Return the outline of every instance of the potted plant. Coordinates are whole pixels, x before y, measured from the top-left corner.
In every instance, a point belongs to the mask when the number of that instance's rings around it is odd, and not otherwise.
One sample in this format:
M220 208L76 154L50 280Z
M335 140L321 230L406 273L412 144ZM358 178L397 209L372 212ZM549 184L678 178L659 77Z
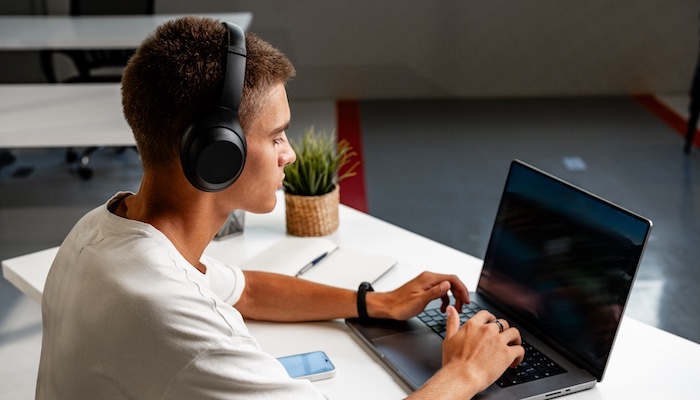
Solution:
M351 158L357 155L346 140L341 140L336 143L335 134L329 134L325 131L316 132L313 126L305 131L300 141L290 140L291 145L295 152L297 157L295 162L285 167L286 178L283 183L285 194L287 231L292 235L301 236L323 236L333 232L338 228L339 183L344 179L355 175L355 169L359 164L359 160L350 166Z

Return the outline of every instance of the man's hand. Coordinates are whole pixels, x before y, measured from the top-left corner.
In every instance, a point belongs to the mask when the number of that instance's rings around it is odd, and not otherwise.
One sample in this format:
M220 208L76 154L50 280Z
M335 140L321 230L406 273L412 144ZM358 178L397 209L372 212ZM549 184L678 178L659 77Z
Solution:
M485 389L503 374L507 367L515 367L522 361L524 354L520 334L516 328L510 328L506 320L500 319L495 323L496 317L487 311L481 311L467 321L460 330L459 313L452 306L448 306L446 311L447 315L447 329L443 347L443 366L425 385L408 397L412 400L445 400L471 398Z
M468 378L477 386L479 391L483 390L501 376L507 367L515 367L521 362L524 356L524 350L519 331L515 328L509 327L508 321L501 319L497 321L501 324L493 323L496 319L494 315L487 311L481 311L467 321L460 330L459 326L460 322L458 312L452 307L448 307L447 316L446 336L443 345L443 368L456 362Z
M447 291L451 289L455 299L455 307L461 310L463 304L469 303L469 294L465 285L454 275L437 274L429 272L423 272L417 277L392 292L382 293L367 293L368 316L375 318L389 318L399 320L406 320L420 313L431 300L442 298L441 310L445 312L450 300Z

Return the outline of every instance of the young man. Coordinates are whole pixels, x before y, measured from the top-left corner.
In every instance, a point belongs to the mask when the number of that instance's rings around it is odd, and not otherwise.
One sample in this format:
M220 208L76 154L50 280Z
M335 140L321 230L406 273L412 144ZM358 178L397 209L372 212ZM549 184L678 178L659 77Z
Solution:
M218 21L191 17L168 22L143 42L123 73L122 88L124 114L134 133L145 171L138 194L120 193L81 219L64 241L48 276L43 297L43 342L36 399L210 399L251 398L309 399L323 397L309 381L290 379L278 361L262 351L247 329L243 318L273 321L304 321L357 317L357 293L285 276L240 270L203 255L204 250L234 208L260 214L273 210L284 176L284 166L296 160L285 133L291 117L284 84L296 73L287 58L255 35L246 35L247 65L239 115L247 143L247 160L240 176L229 188L213 192L198 190L188 181L180 161L179 142L189 123L217 107L223 86L223 64L226 59L227 29ZM455 308L447 305L449 288L455 294L457 308L469 301L467 287L454 276L425 273L392 292L366 294L366 311L369 317L406 319L419 313L431 299L442 298L448 312L448 332L444 347L444 368L422 389L412 395L416 398L463 398L479 392L522 358L519 333L505 322L484 311L460 328Z

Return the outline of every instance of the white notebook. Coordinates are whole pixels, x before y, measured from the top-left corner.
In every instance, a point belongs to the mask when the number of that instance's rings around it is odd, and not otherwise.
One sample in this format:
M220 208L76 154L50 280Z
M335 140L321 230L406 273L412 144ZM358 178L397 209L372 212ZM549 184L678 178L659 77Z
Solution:
M242 263L241 268L245 270L271 272L294 276L311 264L314 264L298 276L304 279L333 286L356 290L363 281L373 283L397 263L397 258L364 250L356 247L340 246L325 238L306 238L288 237L275 243L257 255Z

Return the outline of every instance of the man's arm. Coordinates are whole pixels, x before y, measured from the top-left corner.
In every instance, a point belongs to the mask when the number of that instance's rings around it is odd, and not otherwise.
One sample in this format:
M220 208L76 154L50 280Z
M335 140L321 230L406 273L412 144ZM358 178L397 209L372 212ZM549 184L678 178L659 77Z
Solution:
M323 320L357 317L357 291L337 288L283 275L261 272L245 271L246 285L243 293L235 308L246 318L260 320L285 322ZM368 316L378 318L388 318L404 320L414 316L421 312L430 301L437 298L443 298L443 311L449 302L448 292L451 288L456 300L456 306L460 309L462 304L469 302L468 291L462 282L455 276L425 272L394 291L384 293L372 292L367 293L366 301Z
M437 399L458 399L471 398L494 382L508 366L514 367L522 361L524 353L519 332L504 320L498 320L504 327L502 332L498 324L491 323L497 318L487 311L481 311L465 323L461 329L459 317L455 307L446 305L449 300L447 293L451 288L458 308L469 302L468 291L462 282L454 275L443 275L425 272L392 292L382 293L367 292L367 312L370 317L383 318L406 319L418 314L432 299L443 298L443 309L447 314L447 329L443 347L443 367L424 386L410 396L410 400ZM287 276L260 272L245 272L246 287L236 307L245 318L273 321L302 321L357 317L356 301L358 296L355 291L331 287Z

